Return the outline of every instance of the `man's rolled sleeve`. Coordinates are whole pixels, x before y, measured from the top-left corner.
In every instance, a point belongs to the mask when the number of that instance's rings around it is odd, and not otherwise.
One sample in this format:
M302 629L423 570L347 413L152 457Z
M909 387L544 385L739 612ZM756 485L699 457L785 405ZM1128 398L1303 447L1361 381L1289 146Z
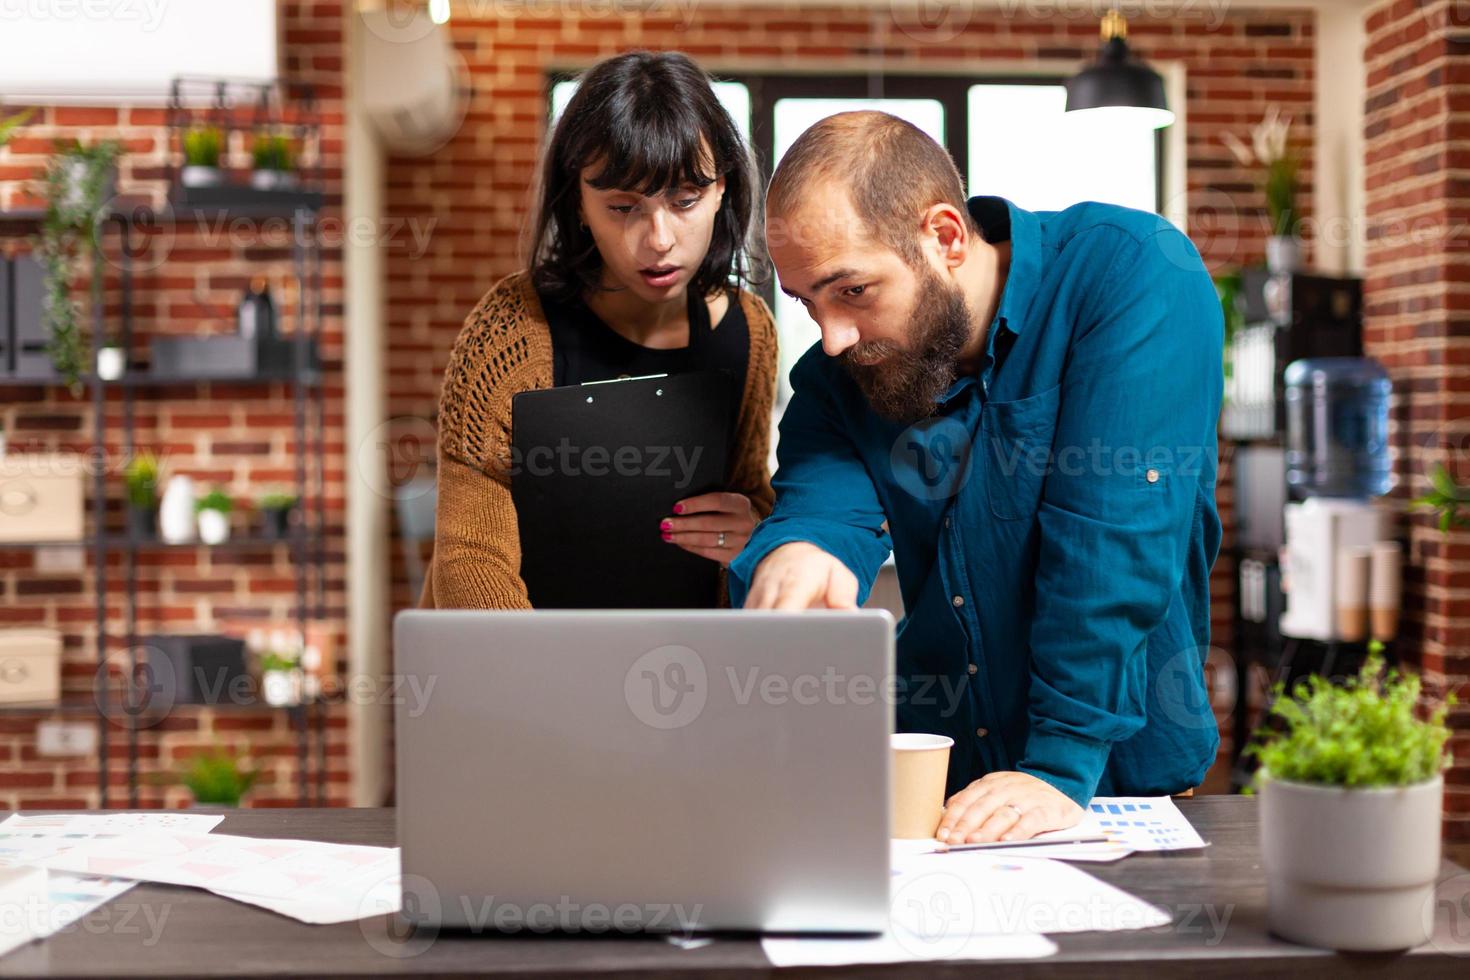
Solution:
M837 558L852 571L859 583L859 604L865 602L878 571L891 549L891 541L884 527L885 515L867 468L833 412L828 386L831 382L819 359L826 357L818 344L806 353L792 370L793 394L779 423L778 467L771 481L777 498L771 516L761 523L728 570L731 606L743 607L757 566L773 549L797 541L810 543Z

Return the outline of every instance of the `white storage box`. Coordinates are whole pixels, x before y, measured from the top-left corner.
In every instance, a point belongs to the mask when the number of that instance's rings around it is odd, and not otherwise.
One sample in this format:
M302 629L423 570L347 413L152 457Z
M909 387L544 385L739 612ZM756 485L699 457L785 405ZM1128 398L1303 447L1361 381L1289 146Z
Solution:
M0 629L0 704L54 704L60 700L62 639L59 631L48 629Z

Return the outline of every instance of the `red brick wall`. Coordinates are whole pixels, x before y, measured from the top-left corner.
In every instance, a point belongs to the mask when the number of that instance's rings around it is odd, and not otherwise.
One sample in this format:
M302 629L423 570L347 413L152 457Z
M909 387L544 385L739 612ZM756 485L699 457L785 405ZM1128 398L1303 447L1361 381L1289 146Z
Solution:
M1470 4L1447 2L1400 2L1377 4L1367 15L1366 165L1367 211L1366 348L1390 370L1395 388L1396 502L1405 503L1429 490L1427 474L1436 460L1448 464L1462 483L1470 483L1470 288L1470 183L1462 176L1470 165L1470 121ZM1470 531L1439 532L1430 514L1406 517L1407 545L1402 646L1436 691L1454 690L1462 703L1454 714L1456 769L1449 774L1446 801L1446 835L1451 840L1470 841Z
M217 385L142 396L137 415L139 444L159 453L166 476L185 472L208 484L222 483L242 505L265 489L294 486L290 388ZM152 241L136 279L135 323L145 349L149 335L233 330L234 307L251 274L267 274L279 307L288 307L289 251L280 230L244 221L222 237L213 229L184 224ZM288 548L215 552L202 548L148 551L140 559L139 631L219 631L239 635L263 623L294 623L295 586ZM44 107L0 155L0 209L33 205L26 186L41 173L54 139L123 139L127 154L121 165L120 192L161 201L167 140L162 108ZM175 707L163 724L139 732L143 772L169 768L200 747L218 741L256 757L266 772L251 799L257 806L296 803L296 740L284 712L250 708L210 709ZM95 671L94 582L89 553L82 573L55 575L38 572L30 551L0 549L0 627L46 625L65 635L64 684L71 695L87 697ZM338 2L282 3L283 77L315 85L323 113L323 164L329 205L322 220L339 220L342 152L342 4ZM343 591L342 281L340 248L328 243L323 264L327 421L325 432L328 532L327 624L340 641L345 622ZM34 713L0 712L0 809L98 805L96 758L59 761L37 756ZM87 452L93 435L90 400L74 400L63 388L0 386L0 416L13 451ZM329 799L347 802L345 714L337 707L329 716ZM107 455L109 503L115 521L122 498L119 400L114 398ZM126 805L126 730L111 728L110 805ZM113 556L108 604L112 651L124 643L119 555ZM187 798L181 790L142 786L142 805L175 805ZM109 271L109 317L117 315L116 270Z
M668 11L643 18L568 14L560 18L473 19L457 10L452 23L454 42L469 64L474 93L464 125L454 139L430 158L391 160L387 175L390 214L433 218L437 224L423 258L389 257L389 407L394 416L427 418L433 412L449 350L466 314L494 280L520 267L519 239L546 112L545 73L551 68L576 68L631 48L680 49L716 71L750 59L778 71L839 69L863 71L876 60L889 73L962 73L982 59L1024 66L1029 59L1087 59L1097 48L1097 22L1091 18L1060 15L1038 18L953 4L932 24L890 9L776 8L702 3L688 20ZM1303 199L1310 219L1312 102L1314 97L1315 17L1310 11L1255 10L1232 7L1218 24L1201 13L1167 20L1132 19L1129 39L1144 58L1183 61L1187 68L1189 230L1213 269L1261 262L1269 229L1254 174L1243 172L1219 138L1226 130L1246 139L1270 101L1296 116L1303 159ZM1229 649L1233 569L1222 559L1214 579L1215 645ZM1229 464L1224 460L1219 505L1229 521ZM394 585L395 608L410 602L400 579Z

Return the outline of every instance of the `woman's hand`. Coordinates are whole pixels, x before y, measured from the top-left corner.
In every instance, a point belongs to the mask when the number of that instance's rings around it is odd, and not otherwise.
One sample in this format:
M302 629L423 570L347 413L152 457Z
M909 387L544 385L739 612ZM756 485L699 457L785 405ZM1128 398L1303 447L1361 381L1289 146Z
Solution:
M725 567L743 549L759 521L748 497L738 493L716 492L687 498L674 504L674 516L663 519L660 526L664 541L674 544L694 554L716 561Z

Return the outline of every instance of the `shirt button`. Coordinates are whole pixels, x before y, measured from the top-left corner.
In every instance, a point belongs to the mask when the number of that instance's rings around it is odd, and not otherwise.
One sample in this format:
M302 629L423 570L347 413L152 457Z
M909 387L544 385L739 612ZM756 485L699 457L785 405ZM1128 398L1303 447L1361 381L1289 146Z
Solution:
M983 739L988 736L988 729L983 727L976 729L976 736Z
M1145 476L1148 483L1152 484L1157 482L1160 474L1157 469L1150 468L1147 471Z
M962 607L964 604L964 598L959 595L955 595L952 599L952 604L956 607Z
M978 668L976 664L970 664L967 669L969 674L973 676L977 674Z

